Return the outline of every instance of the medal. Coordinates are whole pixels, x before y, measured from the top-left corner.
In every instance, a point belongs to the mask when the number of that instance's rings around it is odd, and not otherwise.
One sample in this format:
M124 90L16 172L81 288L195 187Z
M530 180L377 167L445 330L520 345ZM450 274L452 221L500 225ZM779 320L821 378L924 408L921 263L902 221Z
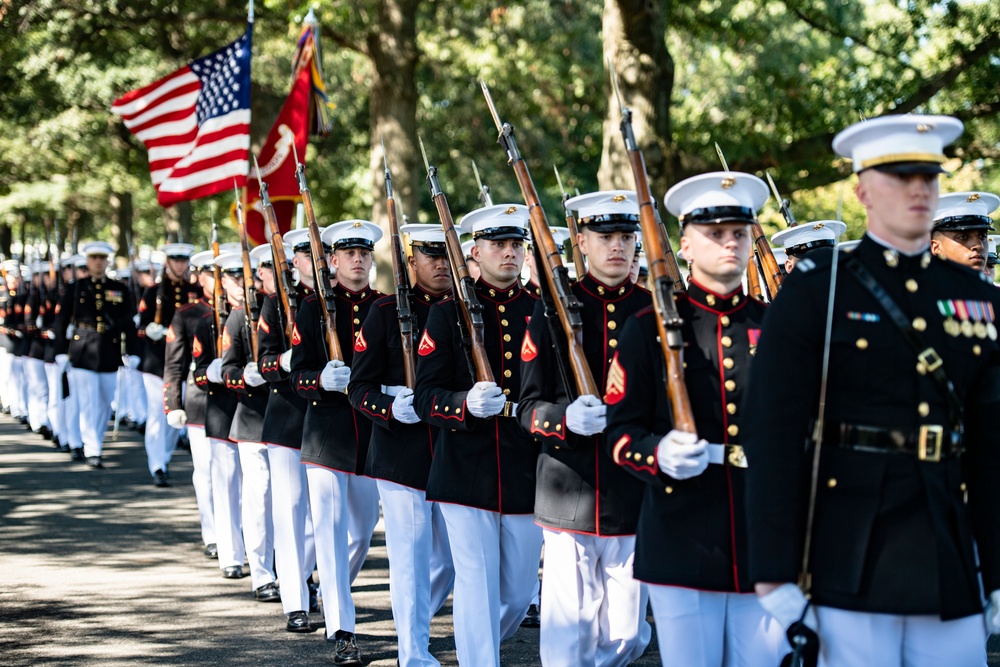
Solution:
M981 339L985 339L987 336L987 325L983 322L979 321L974 324L974 332L976 336Z
M970 338L974 335L973 326L972 322L968 320L963 320L960 325L961 333L966 337Z
M988 337L992 340L996 341L998 337L997 329L993 322L989 322L986 324Z
M950 317L944 321L944 329L947 334L953 337L957 337L961 332L961 328L958 322Z

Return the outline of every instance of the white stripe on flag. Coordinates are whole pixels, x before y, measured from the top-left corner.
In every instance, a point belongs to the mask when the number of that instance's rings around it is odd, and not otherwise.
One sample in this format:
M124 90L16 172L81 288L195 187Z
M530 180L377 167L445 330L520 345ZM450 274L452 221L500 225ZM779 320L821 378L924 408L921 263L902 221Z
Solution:
M114 105L110 111L127 118L144 111L160 98L178 88L198 81L198 77L189 70L182 74L166 81L160 86L151 90L144 95L123 105Z
M181 178L165 180L159 188L159 192L184 192L193 188L216 182L223 181L227 183L227 187L231 187L233 177L246 176L249 169L249 160L241 158L212 168L208 170L197 172ZM249 141L246 146L249 147Z
M199 93L197 89L186 94L165 100L160 104L147 110L143 113L132 118L124 121L125 125L130 129L144 124L170 113L187 110L194 114Z

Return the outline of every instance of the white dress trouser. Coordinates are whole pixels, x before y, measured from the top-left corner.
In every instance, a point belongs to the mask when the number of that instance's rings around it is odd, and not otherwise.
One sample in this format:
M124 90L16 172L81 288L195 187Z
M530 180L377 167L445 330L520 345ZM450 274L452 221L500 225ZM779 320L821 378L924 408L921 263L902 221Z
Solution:
M71 449L82 448L83 444L81 430L81 422L79 406L80 400L79 396L80 390L78 380L72 368L67 367L67 383L69 387L69 395L62 399L62 413L63 435L61 439L64 444L68 444Z
M143 378L143 373L136 369L126 369L124 373L123 384L128 397L126 414L137 424L144 424L147 419L147 399ZM157 409L163 411L162 395L157 395L159 403Z
M17 356L13 356L12 361L10 377L11 387L11 402L10 406L11 414L14 418L27 417L27 413L25 363L26 357Z
M14 387L12 376L12 368L14 356L5 349L0 348L0 401L6 409L10 410L13 400Z
M311 577L316 558L309 507L309 498L306 471L300 460L300 450L269 444L267 448L271 477L271 507L273 526L276 571L280 586L282 606L285 614L309 610L309 599L306 581Z
M61 389L61 384L55 363L45 363L44 366L48 392L47 396L48 400L46 409L47 421L54 435L60 436L61 432L61 426L59 402L58 396Z
M388 481L379 479L377 485L382 508L389 565L390 598L398 643L398 662L403 667L437 667L441 664L429 653L430 621L446 600L453 586L454 574L446 526L438 504L427 502L425 492Z
M246 555L244 543L241 506L242 472L237 444L227 440L208 438L212 451L212 491L218 562L220 569L232 566L242 566Z
M545 549L542 583L545 602L541 609L540 654L544 667L577 666L623 667L640 657L651 639L651 628L646 619L648 596L644 585L632 577L635 536L604 537L554 530L544 528L543 532Z
M70 372L72 386L71 390L77 394L77 403L79 411L80 431L85 457L101 456L104 438L111 412L111 403L115 394L116 372L101 373L93 371L73 368Z
M163 378L149 373L142 373L142 379L145 391L147 407L147 418L144 439L149 471L151 475L157 470L167 471L170 462L178 441L180 430L170 426L167 422L163 406Z
M27 412L31 429L36 431L44 426L49 426L47 414L48 398L48 383L43 360L28 357L24 357L24 372L27 383Z
M373 531L378 520L378 493L373 479L333 470L314 465L306 465L310 506L314 526L315 544L327 637L333 637L338 630L355 632L355 609L350 588L365 560Z
M201 533L203 542L206 546L217 542L216 537L212 489L212 446L209 442L203 426L188 425L188 430L193 468L192 477L200 519Z
M542 541L541 529L534 523L532 515L502 515L496 512L451 504L441 503L440 507L445 518L456 576L453 601L456 651L460 665L468 667L499 667L500 642L516 632L530 605L535 592Z
M253 589L275 582L274 567L274 533L271 512L271 479L267 446L261 443L247 442L240 442L238 446L243 481L242 496L242 515L244 542L246 547ZM147 417L147 434L151 417Z
M787 646L784 630L760 605L754 593L734 593L707 591L671 586L647 584L653 610L661 659L663 667L686 667L693 665L708 667L772 667L779 664Z
M816 606L820 643L819 667L866 667L874 665L881 667L983 667L986 663L986 643L987 637L983 615L979 614L949 621L942 621L939 616L881 614L850 611Z

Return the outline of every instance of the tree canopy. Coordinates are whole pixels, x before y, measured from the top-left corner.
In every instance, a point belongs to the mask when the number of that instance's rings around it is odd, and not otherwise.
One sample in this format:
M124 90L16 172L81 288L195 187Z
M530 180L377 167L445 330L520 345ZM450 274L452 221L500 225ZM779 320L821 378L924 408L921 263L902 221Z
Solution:
M331 135L313 139L307 156L310 183L321 225L348 217L369 217L383 224L380 134L384 139L397 193L409 218L434 219L416 144L417 133L424 139L456 218L479 205L471 166L474 158L496 201L521 201L517 184L497 141L477 80L488 82L502 118L513 126L552 221L562 220L553 164L571 191L631 185L617 128L618 109L609 82L606 53L620 78L625 102L636 111L636 126L657 198L678 179L719 167L712 143L720 143L732 169L772 174L800 219L833 218L840 207L854 237L860 233L861 214L850 193L849 168L829 148L833 135L860 117L913 111L956 115L966 123L966 133L952 149L954 175L942 180L942 191L976 188L1000 191L1000 11L994 3L975 0L834 2L826 0L660 2L540 0L493 4L462 0L323 0L315 8L322 27L324 70L334 111ZM210 202L201 199L180 211L159 209L150 181L145 151L110 111L111 101L236 38L245 27L246 4L233 0L5 0L0 3L0 243L41 238L46 221L77 225L81 239L120 234L127 223L141 243L153 246L182 231L188 241L206 242ZM294 41L309 3L292 0L257 0L254 36L252 123L254 148L264 139L289 88ZM781 226L773 202L761 217L774 230ZM226 211L229 197L212 198Z

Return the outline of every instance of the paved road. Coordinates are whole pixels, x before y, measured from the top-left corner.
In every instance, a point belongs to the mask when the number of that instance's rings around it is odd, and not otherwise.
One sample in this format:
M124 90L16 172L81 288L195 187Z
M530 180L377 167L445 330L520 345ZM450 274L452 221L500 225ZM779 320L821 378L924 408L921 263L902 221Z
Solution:
M222 578L216 562L202 557L188 452L178 452L172 465L173 487L157 490L149 481L141 439L129 430L116 442L109 442L105 452L106 471L91 471L6 417L0 416L0 666L132 667L136 665L278 665L292 667L332 663L332 647L323 641L323 633L303 635L286 633L280 605L253 602L248 578L236 582ZM388 563L380 524L367 561L353 588L358 610L358 638L369 665L395 666L395 638L388 594ZM538 630L522 629L502 646L502 662L512 666L538 666ZM433 620L431 649L444 665L456 665L449 605ZM658 664L655 641L635 665L646 667ZM989 665L1000 666L1000 644L992 641Z

